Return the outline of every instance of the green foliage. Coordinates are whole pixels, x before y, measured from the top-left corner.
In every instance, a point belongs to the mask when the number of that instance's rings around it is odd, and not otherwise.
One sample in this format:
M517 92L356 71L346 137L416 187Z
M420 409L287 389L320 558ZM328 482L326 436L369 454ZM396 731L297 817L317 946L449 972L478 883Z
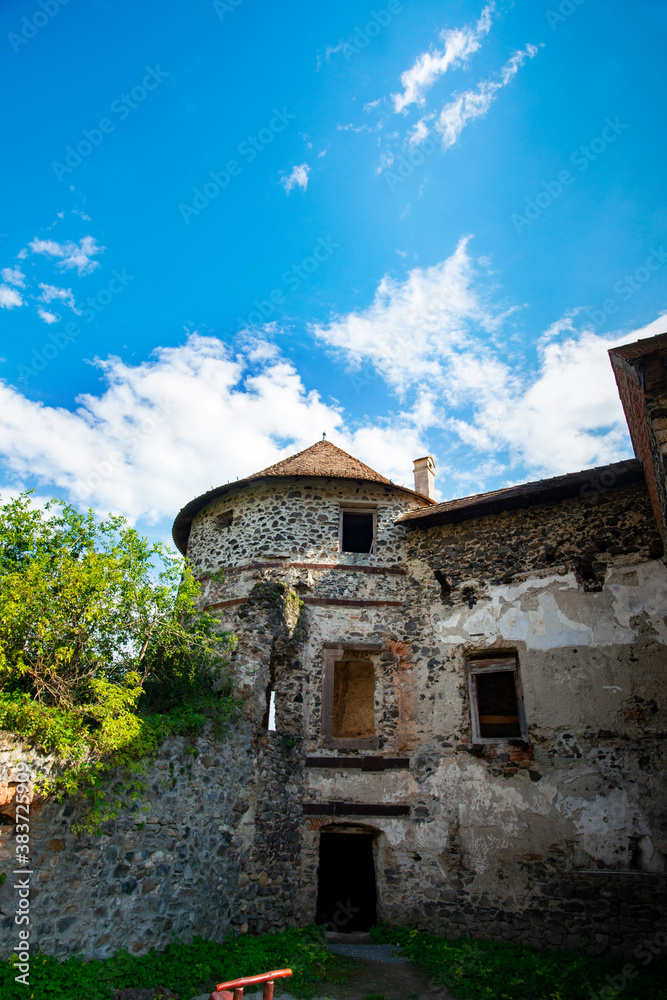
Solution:
M554 951L539 950L518 944L463 939L448 941L430 934L406 928L392 928L384 925L371 931L374 942L401 944L406 957L437 982L447 987L459 1000L589 1000L590 996L611 987L607 977L621 977L623 967L629 964L628 959L595 959L579 951ZM627 980L620 991L621 1000L667 1000L667 959L657 956L646 968L643 961L634 961L635 976Z
M172 989L184 1000L211 990L215 983L287 967L293 970L294 976L285 982L289 992L299 997L308 997L318 992L317 987L320 982L341 980L341 968L346 964L324 948L322 931L318 928L312 927L256 937L245 935L220 944L195 937L191 945L175 941L163 952L153 950L143 957L121 951L108 960L84 962L80 957L70 957L62 962L53 957L37 954L31 958L30 989L14 981L15 972L13 960L0 964L0 996L5 1000L57 1000L110 1000L114 990L130 987L139 988Z
M62 766L56 780L42 788L46 793L85 790L91 799L93 825L117 811L118 795L108 798L105 780L111 770L121 769L125 779L117 790L133 799L142 793L142 762L153 755L167 735L196 735L209 715L222 728L235 709L228 680L216 691L226 674L226 658L234 639L219 632L215 616L195 611L200 588L188 563L161 544L151 544L118 516L102 521L59 501L51 501L43 511L33 505L26 493L0 508L0 725L55 756Z

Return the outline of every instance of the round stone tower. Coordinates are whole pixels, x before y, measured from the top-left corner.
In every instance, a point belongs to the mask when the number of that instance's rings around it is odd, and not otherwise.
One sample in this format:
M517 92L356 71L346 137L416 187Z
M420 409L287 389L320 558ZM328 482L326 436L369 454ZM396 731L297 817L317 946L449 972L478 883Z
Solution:
M322 653L323 643L359 641L380 629L386 636L391 619L404 604L405 574L405 528L394 523L401 514L433 503L428 497L397 485L324 439L302 452L245 479L226 484L195 499L180 511L174 525L174 538L181 551L187 554L204 585L202 604L217 611L239 640L235 658L235 679L247 703L248 717L266 725L267 698L275 697L276 731L293 736L312 736L320 729L312 713L318 697L313 689L304 690L293 667L278 672L275 647L289 635L292 646L298 640L302 667L312 676L313 663ZM246 606L280 595L283 622L260 625L256 611L250 614Z
M395 484L324 439L302 452L245 479L226 484L195 499L180 511L174 525L174 540L190 559L203 585L202 605L217 612L226 628L238 638L233 660L234 681L243 703L252 781L247 787L243 814L230 849L238 849L247 878L265 879L262 894L244 902L243 921L253 931L316 919L338 928L342 919L322 882L321 848L333 851L331 866L341 868L340 845L366 851L380 882L384 868L376 859L385 849L382 831L368 817L408 815L407 804L386 802L386 780L382 796L360 773L398 764L399 771L389 776L395 800L409 760L398 760L407 748L411 714L406 679L411 589L419 585L406 574L405 528L395 522L402 514L433 504L432 498ZM320 833L355 833L353 839L327 841ZM376 919L362 908L357 925ZM355 921L346 919L346 930L357 929ZM365 885L368 899L377 895Z

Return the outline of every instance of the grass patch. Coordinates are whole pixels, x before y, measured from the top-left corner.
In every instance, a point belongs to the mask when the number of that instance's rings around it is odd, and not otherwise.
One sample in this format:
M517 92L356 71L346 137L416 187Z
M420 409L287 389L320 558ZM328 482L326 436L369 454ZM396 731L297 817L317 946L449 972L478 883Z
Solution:
M60 963L55 957L38 954L31 956L30 988L13 980L18 973L12 960L0 964L0 996L5 1000L111 1000L114 990L124 988L154 988L157 996L164 989L172 990L183 1000L211 990L215 983L287 967L292 968L294 975L284 983L290 993L305 998L316 995L320 982L344 982L346 961L326 951L321 928L310 927L254 937L247 935L231 939L221 944L195 937L190 945L175 941L163 951L152 950L144 956L132 955L123 950L106 960L85 962L81 957L70 956Z
M594 1000L603 990L602 1000L618 996L620 1000L667 1000L667 958L658 955L647 965L648 950L642 949L645 958L632 960L595 959L579 951L544 951L517 944L462 939L448 941L431 934L405 928L392 928L382 926L371 931L375 943L397 943L402 945L407 958L438 983L447 987L459 1000ZM631 964L635 974L631 979L624 976L622 969ZM612 987L621 985L621 979L627 980L618 991Z

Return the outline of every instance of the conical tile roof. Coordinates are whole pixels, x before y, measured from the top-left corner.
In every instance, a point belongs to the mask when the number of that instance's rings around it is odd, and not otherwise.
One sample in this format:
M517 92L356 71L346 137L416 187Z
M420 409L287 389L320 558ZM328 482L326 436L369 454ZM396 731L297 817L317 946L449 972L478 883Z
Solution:
M434 504L432 500L408 488L395 484L362 462L326 440L321 440L304 450L241 480L234 481L213 489L191 501L181 510L175 520L172 533L175 542L181 552L185 553L192 520L200 510L212 500L257 479L267 479L285 477L319 477L358 480L385 484L397 492L418 498L425 506Z
M380 474L359 460L350 455L327 440L321 440L308 448L249 477L251 479L263 477L284 476L322 476L336 478L359 479L391 484L390 480Z

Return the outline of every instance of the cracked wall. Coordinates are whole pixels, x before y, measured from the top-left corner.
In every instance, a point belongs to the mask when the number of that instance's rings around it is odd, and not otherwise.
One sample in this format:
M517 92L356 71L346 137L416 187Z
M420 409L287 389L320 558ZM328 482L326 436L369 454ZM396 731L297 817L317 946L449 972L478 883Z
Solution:
M151 809L163 816L145 847L128 817L109 826L110 845L134 854L122 879L103 862L103 845L88 844L67 867L58 859L53 869L87 886L80 899L99 906L94 890L109 896L104 927L115 943L125 934L138 949L168 940L170 907L180 902L179 930L197 923L196 885L205 896L212 871L230 906L217 914L215 930L260 931L311 921L315 913L320 830L361 826L375 836L379 918L449 935L520 940L542 947L584 947L595 953L631 951L666 914L667 799L665 792L667 574L647 494L642 487L620 489L426 530L393 523L418 502L379 484L323 480L250 485L214 502L193 521L190 552L205 587L203 600L238 637L232 662L244 715L227 749L207 753L216 794L196 821L206 826L201 862L185 849L194 887L189 895L179 888L174 868L145 892L155 910L142 909L143 891L122 892L123 879L141 880L133 867L136 850L176 852L183 844L168 834L192 815L204 785L170 798L155 786ZM322 729L323 655L331 646L366 648L374 669L374 749L337 749L325 745ZM529 739L473 743L467 660L501 652L517 656ZM338 552L339 505L352 501L378 505L378 548L374 555ZM44 941L60 954L72 948L77 926L58 932L55 895L41 898L49 929ZM276 733L265 731L268 686L276 691ZM45 840L64 818L49 805L42 820ZM88 949L104 948L90 933Z

